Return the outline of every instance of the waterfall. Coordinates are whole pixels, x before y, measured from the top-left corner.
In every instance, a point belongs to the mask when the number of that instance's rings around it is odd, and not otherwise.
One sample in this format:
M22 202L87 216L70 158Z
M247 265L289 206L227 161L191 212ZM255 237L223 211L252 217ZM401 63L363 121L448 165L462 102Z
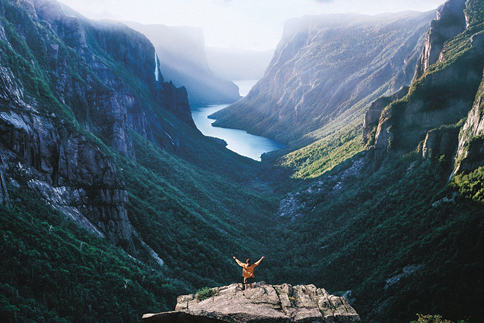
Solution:
M159 79L159 74L158 57L155 51L155 69L154 73L155 75L155 79L158 83Z

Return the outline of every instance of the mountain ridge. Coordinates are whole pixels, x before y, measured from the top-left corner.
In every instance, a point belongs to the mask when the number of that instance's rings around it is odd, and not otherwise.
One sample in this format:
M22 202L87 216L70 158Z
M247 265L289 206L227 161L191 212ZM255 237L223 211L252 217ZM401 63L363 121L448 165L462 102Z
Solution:
M284 35L264 76L247 96L230 106L212 115L216 120L214 125L244 129L252 133L265 136L290 145L302 140L304 145L313 142L317 136L311 133L325 126L330 127L332 120L346 116L356 118L364 112L355 111L354 106L360 106L362 110L367 103L386 93L390 94L410 83L423 40L423 36L434 13L430 13L411 13L403 19L400 15L387 17L376 17L353 14L348 16L336 15L315 16L308 20L292 20L286 24ZM359 60L354 60L355 51L359 56ZM249 115L251 122L246 121Z
M482 142L482 47L482 1L451 1L438 8L435 20L430 25L417 67L424 74L415 76L409 87L374 101L366 112L364 130L351 136L340 129L329 139L290 153L309 164L285 164L294 168L296 177L316 169L313 182L286 195L279 207L280 222L274 235L292 241L293 248L275 246L275 257L290 265L276 279L303 282L308 280L333 290L351 290L354 298L352 304L367 321L384 322L390 317L403 322L412 320L416 313L438 313L451 320L478 320L482 314L476 302L482 295L482 233ZM464 29L455 30L455 22L468 22ZM331 148L340 144L339 156L333 157ZM451 30L446 39L434 36ZM325 163L332 162L332 158L341 158L329 168ZM349 144L365 140L354 149ZM450 297L442 295L452 290Z

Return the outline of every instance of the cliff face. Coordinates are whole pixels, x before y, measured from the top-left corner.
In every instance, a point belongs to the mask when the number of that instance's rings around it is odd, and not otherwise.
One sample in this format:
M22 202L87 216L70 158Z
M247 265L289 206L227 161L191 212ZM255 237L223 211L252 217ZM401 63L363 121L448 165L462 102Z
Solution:
M177 88L171 83L164 82L160 71L156 70L155 53L154 47L146 37L122 24L89 21L77 16L68 16L56 1L36 1L40 17L48 22L64 41L66 45L75 50L82 60L84 72L81 76L88 84L81 84L69 73L65 58L59 58L54 46L54 56L57 75L62 75L56 87L60 93L61 98L66 94L71 96L70 105L82 105L83 109L89 109L93 111L83 111L85 115L75 115L81 120L95 113L104 120L89 118L112 124L108 129L103 125L98 125L97 129L89 129L95 133L100 133L112 139L122 152L128 153L128 147L121 147L127 136L126 129L131 128L167 149L171 149L171 138L159 130L160 118L147 107L148 103L139 94L134 92L132 84L127 83L118 75L123 68L135 75L148 90L150 94L160 106L169 111L190 126L195 127L192 119L185 88ZM107 63L106 58L116 62ZM71 15L76 14L67 10Z
M90 22L81 17L66 14L59 3L53 0L26 0L19 4L11 2L2 3L6 24L0 23L0 37L3 42L0 64L0 113L1 163L0 202L10 206L7 184L27 187L54 207L75 220L88 229L117 243L131 240L133 232L127 213L128 194L112 160L100 147L100 142L93 134L122 154L134 160L135 156L130 131L135 132L168 151L174 152L178 146L176 127L152 106L158 106L170 112L191 127L195 128L190 112L186 90L165 82L160 74L155 78L155 50L147 38L123 25Z
M203 32L201 29L193 27L170 27L162 25L146 25L130 22L124 22L130 27L144 34L152 41L156 49L156 56L159 61L159 68L165 79L173 81L178 86L183 86L187 88L189 101L193 104L228 103L232 103L240 98L238 88L233 82L217 77L209 67L205 53L205 46Z
M145 314L143 318L145 322L190 322L194 321L211 322L304 322L308 321L315 322L360 322L359 316L347 302L345 298L328 294L324 289L317 288L313 285L292 286L288 284L278 285L269 285L262 282L256 284L255 288L243 291L240 284L233 284L229 286L211 289L212 296L207 299L201 300L195 295L186 295L178 297L175 311L156 314Z
M476 7L479 3L469 2L465 8L465 1L449 1L438 10L437 18L431 24L417 68L417 73L407 96L388 105L381 113L375 135L375 140L371 152L377 164L383 160L389 151L402 154L418 148L425 157L454 156L460 138L458 158L463 155L463 147L468 145L470 139L479 135L478 131L474 132L469 129L477 129L480 101L479 88L482 78L484 46L483 48L484 35L479 22L483 19L476 19ZM459 137L459 121L468 116L469 118ZM372 132L367 126L364 132Z
M323 127L340 122L346 118L345 123L360 120L369 103L381 96L393 93L411 82L424 37L433 13L407 13L373 17L358 15L343 15L312 17L287 22L283 37L277 48L272 61L264 76L246 97L212 116L217 119L215 125L235 127L288 143Z
M464 31L467 27L464 12L466 0L453 0L447 2L437 10L436 19L432 20L431 25L426 35L424 47L417 66L415 76L415 80L421 77L427 69L438 61L446 41Z
M372 103L369 108L365 115L364 124L364 131L363 136L365 143L370 145L374 143L374 139L376 128L380 119L381 114L385 107L392 102L400 99L407 95L409 88L405 85L401 90L397 92L390 96L384 97L379 98Z
M471 110L468 115L465 123L460 132L457 151L456 154L456 165L454 173L461 171L466 172L472 171L484 165L484 102L483 98L484 92L484 78L480 86L475 100Z
M16 186L23 184L42 197L55 208L69 216L88 229L115 242L131 239L132 229L129 223L125 206L128 197L123 182L117 177L116 170L111 159L82 134L71 132L67 124L54 116L45 116L22 100L22 89L13 83L13 75L2 66L0 76L3 84L2 93L2 106L8 105L8 110L0 111L0 140L2 144L0 151L2 167L9 182ZM6 185L2 185L5 199L3 204L9 205Z

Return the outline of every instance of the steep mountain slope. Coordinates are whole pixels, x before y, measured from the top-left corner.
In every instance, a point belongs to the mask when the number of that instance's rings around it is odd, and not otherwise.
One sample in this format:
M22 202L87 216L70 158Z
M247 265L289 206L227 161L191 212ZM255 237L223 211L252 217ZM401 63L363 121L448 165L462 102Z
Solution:
M233 82L217 77L210 68L206 57L203 30L195 27L172 27L161 25L144 25L132 22L124 22L130 27L142 33L148 37L156 48L156 53L159 60L159 68L165 79L173 81L175 85L187 87L188 93L188 97L191 104L232 103L240 98L237 86Z
M401 154L414 150L421 141L425 156L453 155L457 140L458 131L451 131L461 119L465 118L471 109L481 82L484 64L483 53L484 53L482 27L483 17L479 17L478 4L468 3L466 9L466 2L462 0L448 1L439 11L438 19L433 22L426 38L426 43L417 70L416 78L409 90L408 95L386 107L378 118L378 123L374 124L375 130L371 132L375 134L373 151L377 160L383 158L386 151ZM439 49L444 37L449 30L452 30L438 55L438 61L434 60L435 51ZM469 24L459 23L464 21ZM434 37L437 33L440 37ZM455 21L459 22L456 27ZM456 35L459 29L460 33Z
M332 132L331 126L350 123L359 124L368 105L380 96L393 93L412 80L416 63L422 46L424 34L434 13L419 13L409 12L397 14L372 17L360 15L329 15L309 17L291 21L286 24L283 37L264 76L246 97L212 116L217 119L214 125L239 128L295 146L297 142L302 140L305 145Z
M311 282L318 286L324 286L332 294L345 295L364 322L408 322L415 318L416 313L439 314L455 322L470 316L472 322L478 322L483 314L479 303L483 296L484 251L482 247L484 226L482 204L462 196L446 186L451 167L449 161L433 159L423 159L415 153L388 163L375 172L365 163L366 155L359 156L327 173L305 189L289 194L281 203L278 229L274 231L274 254L268 256L271 267L283 263L282 270L276 271L269 281L285 281L295 284ZM283 240L291 240L291 245L279 243Z
M409 322L418 313L436 313L454 321L466 319L478 323L484 314L479 303L484 296L483 201L482 81L484 64L481 37L484 26L483 1L450 0L437 10L437 16L429 28L413 81L409 88L389 96L378 99L369 107L365 120L364 139L369 146L362 152L343 151L348 160L327 171L304 189L293 192L280 202L280 222L273 238L290 239L294 248L280 247L276 241L274 260L285 264L284 270L275 275L274 279L299 283L311 282L327 287L330 292L345 294L365 322ZM344 144L352 141L344 130L335 134Z
M161 73L156 74L155 49L146 37L122 24L90 21L67 10L54 0L9 0L0 2L0 200L2 252L1 262L2 316L11 321L39 320L83 322L87 320L132 322L140 319L142 312L168 310L174 304L176 294L205 286L231 283L236 272L230 257L238 252L247 254L264 248L260 232L272 221L269 217L276 205L273 196L248 188L252 185L262 186L261 176L271 171L254 161L234 154L197 130L191 117L186 90L164 81Z

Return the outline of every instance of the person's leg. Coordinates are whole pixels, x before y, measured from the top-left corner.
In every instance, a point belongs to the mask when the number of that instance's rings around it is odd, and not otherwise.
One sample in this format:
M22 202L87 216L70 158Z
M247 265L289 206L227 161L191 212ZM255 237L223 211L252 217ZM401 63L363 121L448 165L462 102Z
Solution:
M254 288L253 287L252 284L253 286L252 282L253 284L253 278L247 278L247 282L250 289Z

